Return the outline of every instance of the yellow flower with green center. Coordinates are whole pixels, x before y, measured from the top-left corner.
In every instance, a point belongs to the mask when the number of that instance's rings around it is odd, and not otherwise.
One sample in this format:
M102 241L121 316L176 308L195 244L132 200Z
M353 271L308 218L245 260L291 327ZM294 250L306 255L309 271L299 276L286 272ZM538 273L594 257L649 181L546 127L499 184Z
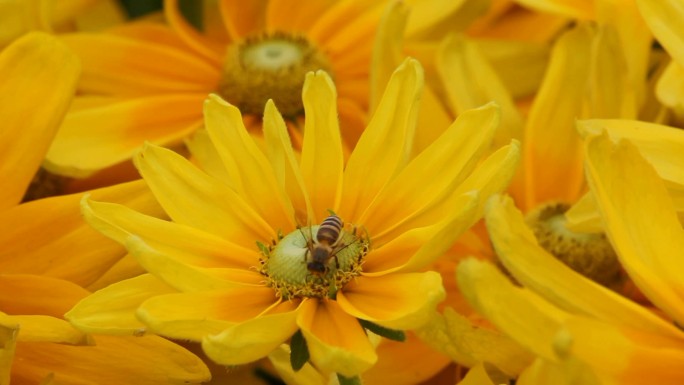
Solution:
M338 104L344 143L351 149L365 127L369 103L369 77L375 34L389 1L371 2L356 0L340 2L294 1L245 2L224 0L207 7L203 33L192 27L180 12L177 0L165 0L164 11L168 26L152 21L137 21L100 33L81 33L65 35L63 39L83 60L84 72L79 85L79 94L47 156L49 171L80 178L127 160L147 141L168 147L179 146L192 133L202 126L202 103L208 93L215 93L242 110L247 128L257 134L266 100L273 99L286 119L291 138L297 147L301 144L302 105L300 95L306 72L325 69L335 81L339 95ZM420 36L431 31L459 10L461 3L442 0L435 2L416 1L406 32L410 36Z
M479 219L485 197L504 189L515 168L520 148L515 141L483 159L498 124L498 107L490 104L463 114L432 145L415 157L410 156L423 77L418 61L409 59L395 71L372 119L345 164L337 116L335 88L330 77L322 71L307 74L303 94L306 122L301 158L295 155L284 121L271 101L264 112L263 150L245 128L240 111L213 94L205 103L206 132L200 132L192 147L206 173L173 151L149 144L134 158L139 171L172 221L154 219L120 205L83 199L83 214L95 228L123 244L149 273L110 286L81 301L66 317L83 331L124 334L155 333L171 338L201 341L205 352L213 361L228 365L243 364L264 357L289 340L296 368L310 360L320 371L354 377L370 368L378 358L364 329L400 340L404 331L425 324L444 295L440 274L421 270L444 253L463 231ZM332 224L334 214L344 223Z
M631 142L624 140L613 143L607 135L590 137L586 144L587 179L598 204L607 234L619 257L621 264L636 284L657 308L641 306L578 275L540 248L530 230L526 228L521 214L508 198L492 199L486 217L493 244L506 268L522 287L514 285L491 265L471 260L462 264L459 270L459 284L470 303L500 329L536 355L537 361L519 377L530 383L563 383L573 378L583 384L614 383L627 384L649 382L661 384L679 384L684 378L684 332L675 325L682 322L684 307L679 288L681 280L679 254L683 230L664 182Z

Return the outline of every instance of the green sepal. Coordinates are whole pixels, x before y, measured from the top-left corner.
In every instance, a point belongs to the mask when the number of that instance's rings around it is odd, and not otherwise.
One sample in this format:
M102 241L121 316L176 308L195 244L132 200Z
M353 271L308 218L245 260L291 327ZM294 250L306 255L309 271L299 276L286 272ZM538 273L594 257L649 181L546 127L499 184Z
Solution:
M390 329L365 320L357 319L363 328L385 338L396 341L403 342L406 340L406 336L404 332L400 330Z
M362 385L363 382L359 376L350 377L346 377L338 373L337 372L337 377L340 385Z
M291 338L290 345L291 352L290 357L290 361L292 368L295 372L300 370L308 361L310 357L308 347L300 329L296 331Z

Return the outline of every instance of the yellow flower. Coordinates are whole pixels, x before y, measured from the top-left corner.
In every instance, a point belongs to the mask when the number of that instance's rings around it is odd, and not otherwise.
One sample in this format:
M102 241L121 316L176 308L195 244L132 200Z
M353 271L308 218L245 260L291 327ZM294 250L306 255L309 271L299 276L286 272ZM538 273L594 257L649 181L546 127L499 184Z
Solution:
M225 27L206 35L197 31L182 17L176 0L166 0L163 8L169 27L150 21L134 22L100 34L74 34L65 36L64 40L84 61L84 73L79 86L80 94L48 155L49 170L62 174L80 177L130 159L134 152L146 141L165 146L176 146L202 125L201 103L209 93L215 93L242 109L247 127L256 132L267 99L273 98L287 119L292 140L298 145L301 140L301 89L306 72L321 69L328 71L338 87L338 107L345 144L353 146L365 126L368 106L369 76L374 37L379 21L389 2L348 1L337 3L314 1L276 1L245 4L237 1L220 1L216 9L208 10L209 14L219 14ZM434 24L443 22L457 10L461 3L442 0L435 2L416 2L407 33L419 36L430 31Z
M33 32L15 41L0 53L0 74L4 80L0 85L0 95L4 95L5 101L0 107L0 120L4 123L0 134L0 180L3 186L0 193L0 270L4 273L17 273L38 274L65 279L85 287L98 281L125 253L121 246L101 236L83 221L79 207L80 194L42 199L24 203L28 188L41 163L73 96L81 67L76 57L59 41L43 33ZM151 215L163 214L144 184L140 182L93 191L94 196L133 205ZM113 272L112 279L122 275L118 272Z
M68 320L84 331L129 334L146 330L172 338L201 341L209 358L225 365L243 364L266 356L291 338L299 360L303 351L309 351L312 364L322 372L354 377L370 368L378 357L363 328L399 339L402 331L424 325L444 295L439 273L419 271L444 253L459 235L479 218L483 199L504 188L518 157L517 142L503 147L482 162L477 162L488 148L498 122L498 109L492 104L464 113L440 138L415 158L410 158L418 101L423 82L422 71L416 60L407 60L394 74L372 120L344 165L332 79L322 71L308 74L303 93L306 122L301 158L296 158L283 120L272 102L267 103L264 120L264 151L248 133L237 108L212 95L205 103L206 132L195 139L194 150L202 150L206 174L175 152L149 144L135 159L139 171L173 221L167 222L143 215L120 205L83 200L83 214L96 229L124 244L150 274L117 283L93 294L68 313ZM339 232L335 257L317 259L318 227L333 212L346 223Z
M606 134L587 139L586 149L588 182L599 206L607 234L628 274L658 309L643 307L578 275L540 248L510 199L492 199L486 217L492 241L506 268L523 288L515 286L491 265L470 260L462 264L459 270L460 286L472 304L499 328L537 356L537 361L520 378L520 383L568 383L572 376L582 376L578 383L616 383L625 384L649 382L661 384L679 384L684 377L684 333L671 322L682 323L684 307L679 288L681 263L678 258L682 228L663 181L639 153L636 147L624 139L614 145Z
M200 359L188 351L172 342L156 336L135 337L89 336L77 330L62 318L64 313L89 292L70 282L41 276L2 274L0 278L0 356L0 383L5 384L41 383L80 384L86 383L113 384L200 383L210 378L208 369Z

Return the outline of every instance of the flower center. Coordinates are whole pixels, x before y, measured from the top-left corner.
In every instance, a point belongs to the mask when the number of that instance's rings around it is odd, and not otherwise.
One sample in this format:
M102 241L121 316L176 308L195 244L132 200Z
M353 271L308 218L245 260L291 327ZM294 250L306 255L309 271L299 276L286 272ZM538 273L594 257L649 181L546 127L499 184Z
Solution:
M273 99L282 116L293 117L302 113L303 107L301 93L306 73L322 69L330 74L330 66L325 56L309 43L305 38L284 33L277 32L270 34L264 34L251 37L229 47L223 69L223 77L219 85L218 92L223 98L240 109L244 113L261 115L268 99Z
M316 225L298 229L286 235L268 247L260 243L262 255L259 272L267 278L267 285L275 289L278 296L287 299L299 297L334 298L337 292L349 281L360 274L362 270L362 264L369 249L369 242L366 237L362 237L352 232L341 229L337 241L333 243L317 240L318 231L321 226Z
M607 287L614 287L620 283L621 277L621 268L615 252L606 237L604 233L574 233L566 228L565 212L569 209L570 205L554 202L541 205L527 215L526 222L533 231L541 247L553 255L574 270L588 278Z

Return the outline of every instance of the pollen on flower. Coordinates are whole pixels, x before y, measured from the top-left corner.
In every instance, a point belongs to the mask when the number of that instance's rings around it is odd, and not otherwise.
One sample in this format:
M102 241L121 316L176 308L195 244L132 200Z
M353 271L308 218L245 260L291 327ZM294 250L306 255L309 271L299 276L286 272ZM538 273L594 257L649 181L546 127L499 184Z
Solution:
M371 245L366 237L357 235L354 231L341 230L338 241L331 256L326 261L322 272L312 271L309 265L312 249L315 242L315 236L320 226L316 225L296 229L283 237L267 246L259 243L262 256L258 270L266 279L266 285L274 289L277 296L286 299L307 297L312 298L334 298L337 292L355 277L360 275L362 271L362 265Z
M616 254L604 233L574 233L566 228L565 212L569 209L569 205L563 203L553 202L538 207L527 215L526 222L533 231L541 247L577 272L598 283L608 287L613 287L619 284L621 279L621 267Z
M292 117L301 114L303 110L301 93L306 73L312 71L323 70L331 74L330 66L326 57L320 52L304 37L278 32L249 37L240 43L232 45L228 48L223 68L223 76L217 91L224 99L236 106L244 113L261 115L268 99L273 99L280 112L286 117Z

